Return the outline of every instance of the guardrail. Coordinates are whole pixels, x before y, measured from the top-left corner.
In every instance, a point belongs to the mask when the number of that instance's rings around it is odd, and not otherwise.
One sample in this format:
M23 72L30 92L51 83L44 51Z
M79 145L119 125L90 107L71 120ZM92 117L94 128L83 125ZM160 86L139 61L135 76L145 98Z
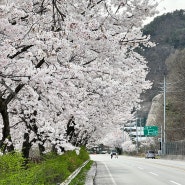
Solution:
M88 160L82 164L82 166L75 170L63 183L59 184L60 185L68 185L78 174L81 170L90 160Z

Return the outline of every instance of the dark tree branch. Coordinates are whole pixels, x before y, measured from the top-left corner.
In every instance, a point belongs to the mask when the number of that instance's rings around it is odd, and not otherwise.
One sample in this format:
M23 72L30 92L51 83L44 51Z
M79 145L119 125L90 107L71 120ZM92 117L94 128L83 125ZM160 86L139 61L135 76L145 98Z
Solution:
M34 67L39 68L41 67L44 62L45 64L45 60L44 57L41 61L40 59L40 62Z
M53 0L52 2L54 6L60 15L62 19L63 22L65 20L63 19L67 16L63 14L59 9L56 3L56 0Z
M90 63L95 61L97 58L97 57L83 64L83 66L90 64Z
M13 125L9 127L11 128L16 127L18 124L23 122L24 121L20 121L16 123Z
M15 91L11 93L10 94L5 101L5 104L8 104L14 97L15 99L15 97L19 92L25 85L26 84L19 84L15 89Z
M18 52L13 55L8 55L7 57L11 59L15 58L17 56L22 53L27 51L27 50L33 46L35 45L29 45L27 46L23 46L23 47L20 51L16 51Z

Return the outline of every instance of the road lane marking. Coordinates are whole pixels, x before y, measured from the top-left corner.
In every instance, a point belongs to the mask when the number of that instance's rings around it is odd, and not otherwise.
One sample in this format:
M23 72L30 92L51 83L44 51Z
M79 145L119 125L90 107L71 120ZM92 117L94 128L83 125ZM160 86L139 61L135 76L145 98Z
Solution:
M153 175L158 176L158 174L152 172L148 172Z
M105 163L104 164L105 166L112 181L114 185L117 185L115 181L110 172L110 171Z
M181 184L171 180L170 182L177 185L181 185Z
M175 168L179 170L185 171L185 169L183 168L171 165L169 165L157 162L154 162L154 164L168 167Z

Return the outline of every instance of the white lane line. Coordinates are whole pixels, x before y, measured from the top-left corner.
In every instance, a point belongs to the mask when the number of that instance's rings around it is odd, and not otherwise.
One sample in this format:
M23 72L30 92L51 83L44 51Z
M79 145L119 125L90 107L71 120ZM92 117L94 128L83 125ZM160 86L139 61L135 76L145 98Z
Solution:
M181 184L171 180L170 182L177 185L181 185Z
M110 172L110 171L105 163L104 164L107 170L112 181L114 185L117 185Z
M139 167L137 168L143 170L143 168L141 167Z
M152 172L148 172L153 175L158 176L158 174Z

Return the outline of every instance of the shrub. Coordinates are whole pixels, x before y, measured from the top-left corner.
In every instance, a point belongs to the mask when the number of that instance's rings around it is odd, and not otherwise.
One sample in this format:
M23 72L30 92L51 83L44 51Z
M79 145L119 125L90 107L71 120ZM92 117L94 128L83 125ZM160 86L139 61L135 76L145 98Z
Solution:
M44 155L40 163L36 164L30 161L27 166L27 168L24 168L23 163L24 165L24 159L20 153L13 153L0 156L0 185L35 185L56 185L57 183L61 183L75 170L82 165L85 161L89 159L89 156L85 148L82 148L79 155L77 155L75 151L69 151L62 155L58 155L51 153Z
M90 157L89 158L89 154L86 150L85 147L81 147L79 157L82 161L85 161L89 159Z

